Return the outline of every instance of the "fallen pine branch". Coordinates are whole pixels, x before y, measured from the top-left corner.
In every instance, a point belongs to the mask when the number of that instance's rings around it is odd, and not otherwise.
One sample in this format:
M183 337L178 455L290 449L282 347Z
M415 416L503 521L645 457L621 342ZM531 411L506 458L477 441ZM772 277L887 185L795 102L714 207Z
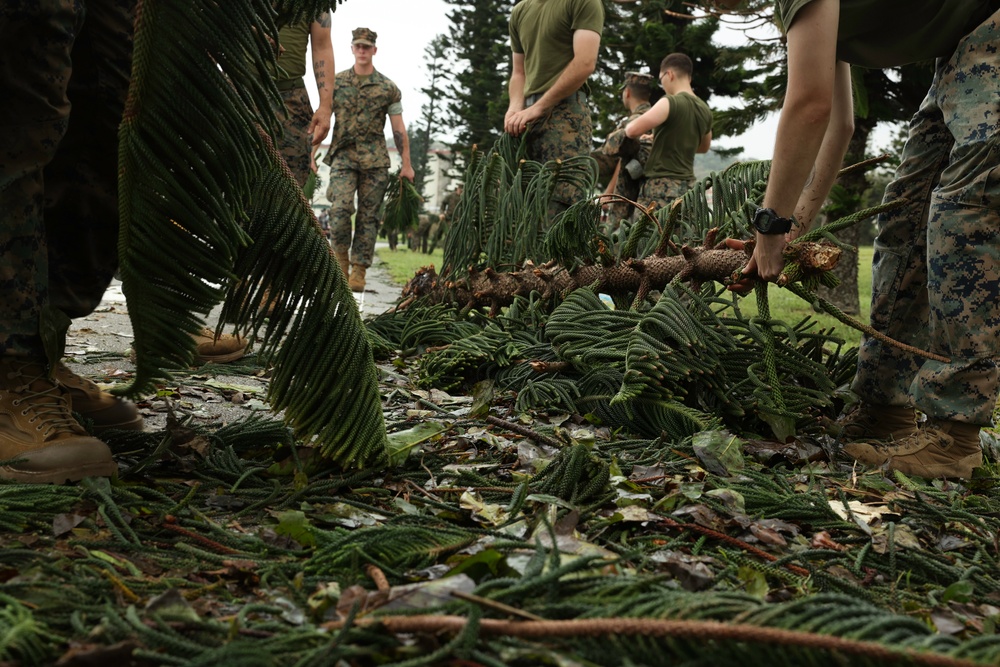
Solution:
M729 624L712 621L672 620L641 618L591 618L585 619L529 621L482 619L478 621L480 635L540 639L617 636L670 637L700 642L725 641L788 646L857 656L886 663L904 662L908 664L930 667L974 667L982 663L942 655L905 649L900 650L872 642L777 628L742 624ZM368 628L381 626L393 633L460 633L470 621L462 616L423 615L419 616L388 616L354 619L353 625ZM332 621L322 625L325 630L340 630L347 625L347 621Z

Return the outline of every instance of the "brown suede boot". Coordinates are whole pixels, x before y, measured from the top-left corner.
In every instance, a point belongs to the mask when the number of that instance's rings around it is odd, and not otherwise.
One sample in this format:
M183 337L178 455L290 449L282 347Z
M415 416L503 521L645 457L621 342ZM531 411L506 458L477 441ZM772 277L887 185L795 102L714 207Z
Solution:
M874 440L898 440L911 434L917 429L916 412L913 408L899 406L883 405L862 402L837 419L833 435L842 442Z
M365 286L366 266L359 264L353 264L352 267L351 274L349 277L349 286L352 291L356 292L360 292L364 291Z
M247 346L247 342L239 336L228 334L219 334L208 328L204 328L199 334L195 336L197 360L201 363L226 363L237 360L245 356L245 350Z
M134 403L101 390L97 384L72 372L67 366L60 362L55 367L54 375L56 382L66 389L70 399L72 410L93 422L93 432L97 433L111 429L142 430L144 426L143 419Z
M346 279L350 277L350 268L349 251L339 251L335 250L334 254L339 265Z
M885 465L888 470L897 470L905 474L927 478L970 478L974 468L983 465L983 457L980 442L980 426L949 420L930 419L912 434L891 442L871 443L856 442L845 445L844 452L861 463L872 465Z
M0 359L0 462L0 478L27 483L61 483L93 476L110 476L118 470L107 444L89 435L72 415L68 391L47 376L45 363L30 360L7 357Z

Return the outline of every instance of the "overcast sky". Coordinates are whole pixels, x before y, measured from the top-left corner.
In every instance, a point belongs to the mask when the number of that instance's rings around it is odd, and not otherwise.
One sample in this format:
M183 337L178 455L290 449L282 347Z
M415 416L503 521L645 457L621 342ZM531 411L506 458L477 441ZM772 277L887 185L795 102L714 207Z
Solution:
M336 7L332 17L332 36L337 72L354 65L350 50L351 31L358 27L368 27L378 34L378 51L373 60L376 68L395 82L402 90L403 116L408 128L418 120L422 106L427 100L418 90L425 85L426 71L423 51L437 34L447 34L450 23L447 17L450 6L443 0L350 0ZM769 158L772 154L777 118L773 117L757 125L741 137L727 137L718 141L719 146L731 147L742 146L746 156L757 158ZM724 43L737 43L745 38L742 32L724 28L721 32ZM314 104L318 99L315 83L310 69L305 80Z

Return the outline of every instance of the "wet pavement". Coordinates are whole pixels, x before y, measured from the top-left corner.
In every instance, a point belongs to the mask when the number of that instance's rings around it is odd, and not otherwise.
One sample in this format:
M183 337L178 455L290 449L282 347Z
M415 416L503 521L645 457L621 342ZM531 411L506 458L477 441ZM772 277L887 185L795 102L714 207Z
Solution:
M207 424L218 425L245 418L255 411L268 411L268 406L264 400L267 387L266 370L257 363L251 344L247 358L230 364L176 373L173 380L166 383L158 393L137 402L146 422L147 431L163 428L168 414L172 409L178 415ZM133 334L127 304L118 281L114 281L107 291L99 307L87 317L75 319L68 333L65 360L73 371L94 381L106 389L126 385L132 378L134 367L130 357ZM384 267L376 256L374 265L367 272L365 293L354 293L364 319L379 314L394 306L401 294L401 287L391 282ZM217 320L221 304L209 316L207 325L211 327ZM220 368L232 367L233 373L218 372Z

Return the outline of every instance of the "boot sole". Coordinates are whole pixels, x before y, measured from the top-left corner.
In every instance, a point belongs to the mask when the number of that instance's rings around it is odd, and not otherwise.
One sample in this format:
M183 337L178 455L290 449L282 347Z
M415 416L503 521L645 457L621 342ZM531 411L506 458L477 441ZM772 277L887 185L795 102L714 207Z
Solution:
M974 468L983 466L983 458L981 454L964 457L949 465L926 465L915 462L911 463L905 460L899 460L889 459L888 464L888 470L896 470L904 474L929 479L938 479L942 478L953 479L968 479L972 477Z
M92 431L96 434L112 430L125 430L140 431L144 430L144 420L142 416L138 416L130 421L112 424L92 424Z
M41 471L36 472L19 470L10 466L0 466L0 478L23 483L36 484L53 484L60 485L67 482L74 482L89 477L109 477L117 473L118 467L114 461L78 465L71 468Z
M204 356L198 356L197 359L201 364L212 363L228 363L239 359L245 356L245 350L240 350L235 352L220 355Z
M901 454L885 456L869 445L848 445L842 451L859 463L875 467L884 466L887 471L898 471L904 474L929 479L945 478L956 479L968 479L972 477L973 469L983 465L983 459L982 454L970 455L957 460L948 465L936 464L923 464L916 460L912 460L917 453L909 454Z

